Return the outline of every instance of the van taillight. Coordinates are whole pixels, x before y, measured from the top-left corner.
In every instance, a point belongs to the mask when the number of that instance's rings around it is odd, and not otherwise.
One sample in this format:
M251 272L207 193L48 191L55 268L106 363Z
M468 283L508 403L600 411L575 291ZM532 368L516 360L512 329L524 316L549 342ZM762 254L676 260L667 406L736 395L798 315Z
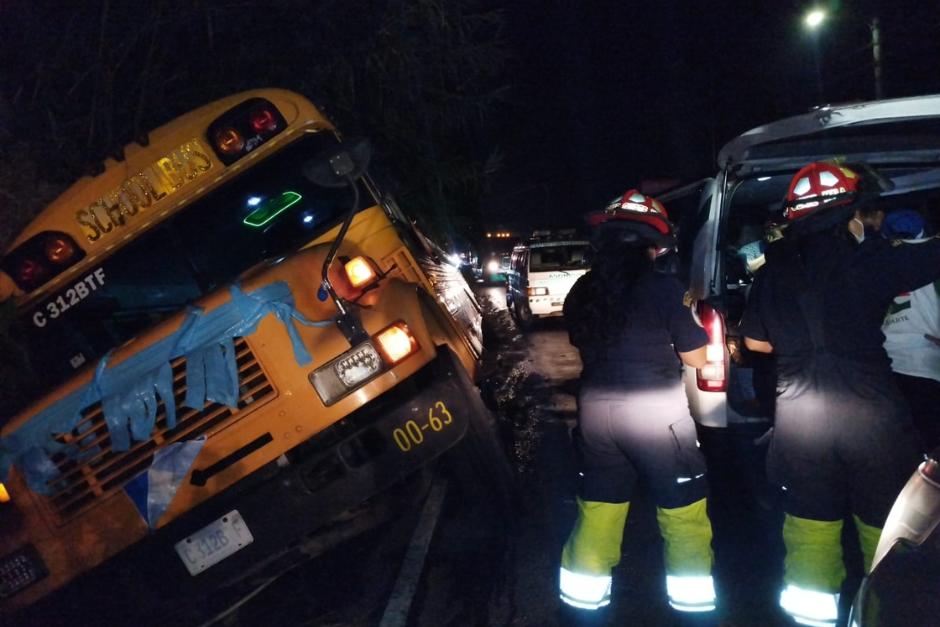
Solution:
M706 356L707 362L705 366L697 370L697 385L700 390L720 392L727 389L728 368L726 356L725 341L725 326L721 314L705 302L699 302L697 312L700 320L708 336L708 343L706 347Z
M9 253L3 260L0 267L11 276L19 287L26 292L34 290L76 263L85 256L85 252L77 245L72 237L65 233L54 231L47 231L34 236Z
M287 125L285 118L271 102L262 98L253 98L239 104L212 122L207 131L213 149L220 160L226 165L233 163L285 129Z

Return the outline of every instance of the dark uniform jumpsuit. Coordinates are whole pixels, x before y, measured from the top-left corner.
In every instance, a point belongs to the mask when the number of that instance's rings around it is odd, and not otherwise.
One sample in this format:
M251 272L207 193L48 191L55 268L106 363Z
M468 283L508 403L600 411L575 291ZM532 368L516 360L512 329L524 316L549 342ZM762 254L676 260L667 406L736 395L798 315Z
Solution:
M869 238L860 245L832 233L809 234L799 256L783 250L783 242L769 246L766 265L755 279L741 327L745 337L771 342L777 361L777 395L775 428L767 463L769 478L785 490L785 517L783 536L786 549L784 586L779 605L798 621L824 625L836 622L839 593L845 574L840 540L844 515L853 513L867 572L886 518L897 494L918 463L918 444L906 403L892 381L889 359L883 348L881 324L894 295L920 287L940 276L940 239L915 244Z
M577 521L563 550L560 577L561 599L570 605L592 610L610 603L611 569L620 562L622 537L631 498L638 478L646 483L657 506L657 518L663 538L669 602L674 608L686 611L708 611L715 608L715 595L711 572L713 557L711 546L712 530L706 511L705 461L699 447L680 376L680 362L675 351L686 352L705 346L708 337L683 304L683 290L676 278L653 271L638 278L625 303L618 303L627 313L627 325L610 333L584 326L592 304L588 296L591 272L579 279L565 300L564 313L573 345L579 348L584 365L579 398L579 416L582 483L579 488Z

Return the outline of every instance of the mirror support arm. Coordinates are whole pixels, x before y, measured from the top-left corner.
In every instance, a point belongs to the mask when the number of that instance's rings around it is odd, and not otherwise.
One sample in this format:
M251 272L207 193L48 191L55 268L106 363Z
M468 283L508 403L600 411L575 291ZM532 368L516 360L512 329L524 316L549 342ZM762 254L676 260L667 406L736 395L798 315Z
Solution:
M353 202L351 208L342 225L339 233L332 243L322 266L322 284L332 299L338 311L335 322L338 327L351 346L355 346L367 340L368 336L357 314L351 309L350 304L337 294L328 276L329 269L350 226L359 205L359 190L356 182L348 172L340 173L338 165L331 160L337 174L345 177L353 192Z

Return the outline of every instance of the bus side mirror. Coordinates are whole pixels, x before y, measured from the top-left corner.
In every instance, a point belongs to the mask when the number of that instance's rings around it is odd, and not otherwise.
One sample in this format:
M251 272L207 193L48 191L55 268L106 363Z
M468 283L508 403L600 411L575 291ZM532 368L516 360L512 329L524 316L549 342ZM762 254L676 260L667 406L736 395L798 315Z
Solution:
M355 180L362 176L365 172L371 157L372 149L368 140L362 139L344 141L304 163L303 168L303 174L310 181L319 186L333 188L346 187L350 179Z

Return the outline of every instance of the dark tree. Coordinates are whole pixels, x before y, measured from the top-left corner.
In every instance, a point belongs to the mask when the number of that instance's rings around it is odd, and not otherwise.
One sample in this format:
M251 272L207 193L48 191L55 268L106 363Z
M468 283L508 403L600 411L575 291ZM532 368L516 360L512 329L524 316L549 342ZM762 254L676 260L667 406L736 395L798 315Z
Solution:
M0 5L0 65L6 70L0 79L0 244L4 244L44 205L91 166L144 131L211 100L244 89L265 86L289 87L316 101L347 135L366 135L376 143L382 173L409 212L423 217L438 235L446 237L469 216L474 215L488 175L499 163L490 125L502 97L505 63L502 11L478 0L281 0L259 3L242 0L157 0L153 2L14 0Z

